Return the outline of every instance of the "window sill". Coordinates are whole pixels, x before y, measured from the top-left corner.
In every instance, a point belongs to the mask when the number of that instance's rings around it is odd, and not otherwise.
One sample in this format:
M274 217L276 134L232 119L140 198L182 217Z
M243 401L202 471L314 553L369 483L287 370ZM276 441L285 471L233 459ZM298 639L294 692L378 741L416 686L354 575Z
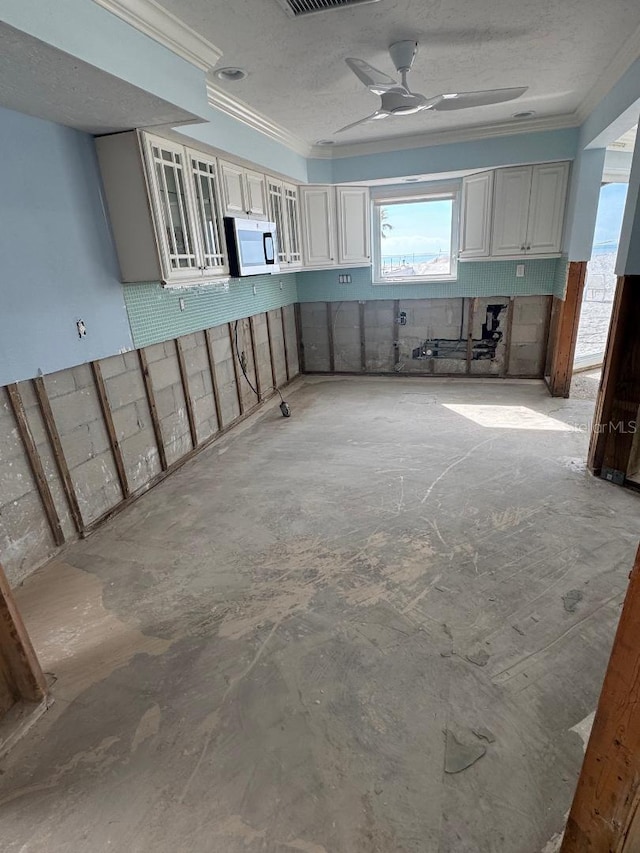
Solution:
M412 277L392 279L373 279L371 284L375 286L384 285L398 285L421 284L425 285L454 282L458 280L457 274L451 275L433 276L428 278L420 277Z

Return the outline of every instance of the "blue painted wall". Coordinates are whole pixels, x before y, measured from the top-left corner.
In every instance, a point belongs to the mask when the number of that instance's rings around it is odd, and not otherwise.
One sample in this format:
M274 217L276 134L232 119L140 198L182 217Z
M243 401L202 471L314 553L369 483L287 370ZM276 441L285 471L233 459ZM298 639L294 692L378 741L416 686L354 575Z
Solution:
M356 300L423 299L504 295L552 295L558 287L558 264L567 265L562 259L538 259L540 260L470 262L458 263L457 281L432 282L417 284L403 284L373 285L370 268L359 268L324 271L306 271L297 274L298 302ZM349 273L352 278L351 284L338 284L338 273ZM516 278L516 267L518 263L525 263L525 278Z
M297 301L297 275L293 273L279 275L252 276L247 278L230 280L228 292L216 286L170 289L164 288L156 283L141 283L124 285L124 293L136 347L141 347L291 304ZM180 307L183 300L184 310Z
M101 197L101 187L93 139L89 135L0 108L0 255L3 267L0 285L0 385L114 354L133 345L122 292L117 261ZM76 320L83 319L88 331L86 338L78 338Z

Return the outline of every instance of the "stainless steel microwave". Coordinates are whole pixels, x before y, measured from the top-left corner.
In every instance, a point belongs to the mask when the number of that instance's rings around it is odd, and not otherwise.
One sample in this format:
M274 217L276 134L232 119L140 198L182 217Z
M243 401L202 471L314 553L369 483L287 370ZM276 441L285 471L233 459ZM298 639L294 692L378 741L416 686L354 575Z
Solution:
M279 272L277 235L275 223L236 217L225 217L224 221L231 276L238 277L275 273Z

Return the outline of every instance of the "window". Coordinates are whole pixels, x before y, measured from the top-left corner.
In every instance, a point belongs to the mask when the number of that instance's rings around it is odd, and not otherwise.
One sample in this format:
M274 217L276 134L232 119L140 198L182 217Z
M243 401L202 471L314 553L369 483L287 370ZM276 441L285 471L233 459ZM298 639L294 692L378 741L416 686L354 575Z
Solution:
M456 266L458 227L458 186L449 186L426 190L422 189L413 193L403 190L401 195L397 189L380 191L374 196L374 243L375 259L374 282L380 284L386 283L454 280L456 276Z

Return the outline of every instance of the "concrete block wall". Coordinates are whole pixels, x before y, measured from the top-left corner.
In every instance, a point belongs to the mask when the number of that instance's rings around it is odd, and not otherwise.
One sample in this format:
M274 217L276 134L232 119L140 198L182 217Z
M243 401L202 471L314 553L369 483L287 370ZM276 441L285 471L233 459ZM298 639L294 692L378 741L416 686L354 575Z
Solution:
M548 338L551 297L546 295L532 296L494 296L421 299L318 302L301 303L299 309L305 372L404 373L423 375L457 375L542 377ZM364 337L364 372L362 368L362 347Z
M58 458L48 436L32 379L16 385L53 501L53 509L65 542L85 533L130 496L146 490L194 451L186 400L192 404L198 448L259 405L236 360L238 382L234 365L235 323L225 324L187 334L178 339L151 345L144 349L159 430L167 463L164 469L138 350L116 355L97 361L104 384L107 414L103 412L92 366L85 364L45 376L43 384L63 451ZM59 550L53 532L57 525L49 519L22 440L6 387L0 388L0 561L13 585ZM255 387L257 369L265 398L273 394L272 357L279 386L298 374L297 340L293 305L284 313L284 338L282 308L272 309L268 325L265 313L253 316L254 339L252 343L249 318L238 321L238 349L245 359L248 378ZM60 473L60 457L68 469L71 486L70 498ZM76 497L81 516L77 525L71 513L71 498ZM178 344L184 357L185 382L180 371ZM121 457L124 480L122 484L117 463ZM113 424L114 442L108 432L109 419ZM216 401L222 418L218 424Z

